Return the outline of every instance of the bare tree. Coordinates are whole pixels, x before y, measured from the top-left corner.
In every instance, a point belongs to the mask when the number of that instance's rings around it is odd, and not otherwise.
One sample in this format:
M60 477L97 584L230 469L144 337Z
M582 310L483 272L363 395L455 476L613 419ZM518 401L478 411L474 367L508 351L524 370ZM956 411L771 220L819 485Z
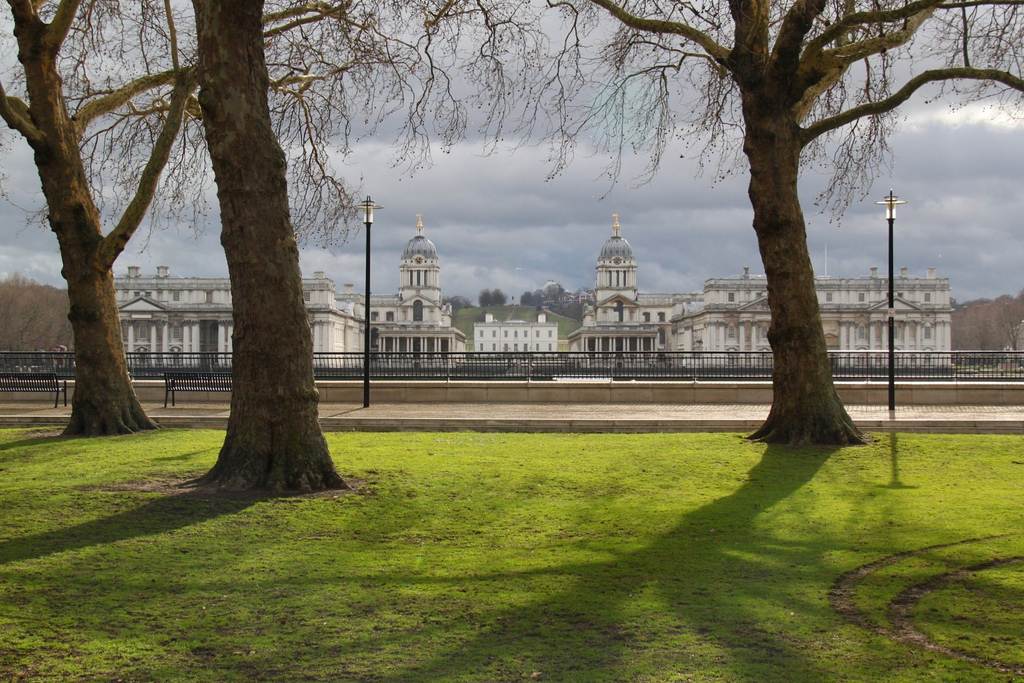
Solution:
M563 120L558 132L562 163L571 157L574 141L587 131L615 151L646 150L656 170L669 141L679 137L707 141L701 156L727 167L744 157L749 171L748 193L754 210L753 224L767 277L771 324L767 335L774 353L773 404L766 422L751 437L768 442L842 444L863 442L834 390L816 296L803 215L797 191L801 164L818 159L832 164L835 174L825 200L839 207L864 191L885 155L885 135L895 126L893 111L928 84L938 83L938 93L964 100L983 97L1018 106L1024 84L1018 76L1024 35L1019 1L983 0L968 3L937 0L802 0L774 3L740 0L723 3L681 3L665 0L550 0L570 26L560 62L569 65L569 77L552 81ZM572 110L572 95L586 93L588 105ZM588 52L587 36L599 43L601 53ZM610 18L616 30L608 32L599 19ZM589 81L580 78L581 70L589 70Z
M72 333L68 319L69 304L66 290L40 284L16 273L0 280L0 350L16 351L33 350L50 350L61 347L70 348L72 344Z
M1024 290L1016 296L1002 295L994 300L982 299L964 302L955 306L951 321L952 343L953 349L972 350L1020 350L1023 341L1021 337L1024 332Z
M138 401L128 377L111 267L142 221L175 143L195 81L193 71L178 66L174 24L169 1L154 14L149 6L133 15L122 14L114 3L62 0L58 3L8 0L14 26L20 67L7 74L26 96L9 95L0 83L0 117L31 146L46 203L46 218L59 243L70 302L69 317L75 336L76 382L72 413L65 435L119 434L155 428ZM104 137L94 133L96 128L121 130L106 140L120 140L108 152L146 142L141 167L121 159L120 171L129 181L125 202L113 227L106 232L82 150ZM139 60L152 68L126 81L96 65L87 69L83 56L104 43L115 29L123 36L132 34L127 27L134 26L146 47L136 45L148 59ZM156 68L158 50L171 58L167 68ZM115 48L98 52L110 59L126 54ZM90 82L89 94L69 95L85 82ZM95 156L96 163L117 155ZM140 118L141 109L155 116Z
M267 97L269 78L265 60L261 2L249 0L194 0L199 48L200 103L221 206L221 241L228 260L235 320L233 366L234 388L227 434L217 462L205 479L221 487L314 490L347 486L336 471L318 421L318 396L312 372L312 340L303 298L298 253L289 212L285 157L273 132Z

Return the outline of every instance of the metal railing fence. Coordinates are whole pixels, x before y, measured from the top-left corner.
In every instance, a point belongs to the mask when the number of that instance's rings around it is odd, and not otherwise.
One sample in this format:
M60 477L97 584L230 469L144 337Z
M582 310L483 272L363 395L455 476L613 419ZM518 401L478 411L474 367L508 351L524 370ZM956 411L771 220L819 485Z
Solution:
M426 353L371 353L371 376L376 379L452 380L663 380L667 381L716 380L770 380L772 371L772 354L768 352L661 352L474 353L470 352ZM1014 381L1024 379L1024 352L1004 351L974 351L928 352L906 351L895 353L895 376L901 381ZM160 379L166 371L178 370L205 370L223 372L231 370L231 353L127 353L129 371L134 379ZM835 380L887 380L888 358L886 351L831 351L830 356ZM74 378L74 354L70 352L0 352L0 372L55 372L59 378ZM363 353L315 353L314 372L317 380L361 379L363 371Z

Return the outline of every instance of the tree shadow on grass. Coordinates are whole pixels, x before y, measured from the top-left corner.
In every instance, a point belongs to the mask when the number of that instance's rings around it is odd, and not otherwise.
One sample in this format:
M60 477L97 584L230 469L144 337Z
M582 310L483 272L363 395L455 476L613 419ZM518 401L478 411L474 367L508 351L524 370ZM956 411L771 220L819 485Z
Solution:
M117 514L48 532L33 534L0 542L0 565L45 557L53 554L108 544L141 537L157 535L191 526L220 516L238 513L264 497L259 496L237 497L232 498L211 496L204 490L185 485L172 487L175 491Z
M799 577L804 566L818 562L831 541L808 529L797 542L787 542L758 528L757 518L810 482L833 451L821 449L792 450L768 445L761 459L734 492L684 516L676 527L641 549L619 555L607 561L554 567L537 573L565 576L570 587L552 597L485 617L487 624L475 627L459 615L434 631L439 638L445 630L473 633L453 647L435 653L431 660L396 670L379 680L392 681L457 679L483 680L533 677L548 680L619 680L641 675L630 668L641 657L656 671L683 673L713 670L724 680L820 680L823 676L804 650L805 642L787 638L784 623L764 621L764 611L778 610L780 602L794 601L793 612L817 609L807 603L821 604L828 585L816 586L823 596L793 596L792 587L773 585L771 578ZM426 636L422 633L395 636L394 646L412 646ZM658 643L641 642L651 616L662 623L653 629ZM524 575L485 577L492 581L521 581ZM424 577L407 576L393 580L416 582ZM643 613L657 604L658 615Z

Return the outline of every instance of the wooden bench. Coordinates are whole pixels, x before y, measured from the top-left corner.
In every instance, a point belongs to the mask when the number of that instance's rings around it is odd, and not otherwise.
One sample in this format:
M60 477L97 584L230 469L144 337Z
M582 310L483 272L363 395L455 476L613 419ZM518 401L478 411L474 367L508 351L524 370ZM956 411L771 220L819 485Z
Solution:
M205 371L179 372L164 372L165 390L165 403L163 407L167 407L168 397L170 397L171 405L175 406L175 391L215 391L232 392L232 374L228 372L215 372Z
M64 396L64 406L67 406L67 382L59 380L55 373L37 372L0 372L0 391L7 392L53 392L55 396L54 408L58 407L61 391Z

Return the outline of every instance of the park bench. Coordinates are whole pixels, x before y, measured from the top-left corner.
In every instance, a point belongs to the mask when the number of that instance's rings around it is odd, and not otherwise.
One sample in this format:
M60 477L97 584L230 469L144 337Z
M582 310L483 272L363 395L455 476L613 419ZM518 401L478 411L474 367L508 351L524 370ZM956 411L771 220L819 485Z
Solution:
M165 392L165 403L163 407L167 407L168 397L170 397L171 405L175 406L175 391L182 391L221 391L228 392L232 391L232 374L228 372L189 371L164 372Z
M0 372L0 391L9 392L53 392L55 396L54 408L58 407L61 391L64 396L64 405L67 406L67 382L59 380L56 374L51 372Z

